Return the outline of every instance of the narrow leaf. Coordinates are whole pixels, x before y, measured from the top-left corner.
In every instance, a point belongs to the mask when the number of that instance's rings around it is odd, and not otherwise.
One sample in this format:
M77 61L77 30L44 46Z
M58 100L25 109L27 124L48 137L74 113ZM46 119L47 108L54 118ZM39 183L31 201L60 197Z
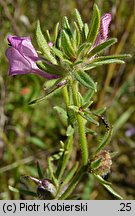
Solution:
M64 85L62 86L58 87L60 88L57 87L50 92L47 92L49 93L38 98L33 100L30 102L29 101L29 105L32 105L40 102L44 100L49 98L59 91L61 89L65 86Z
M73 177L79 165L78 161L77 163L76 161L75 164L68 173L64 180L62 184L62 186L66 185Z
M50 177L57 188L58 184L58 181L54 174L54 170L53 165L51 159L51 157L49 157L48 160L48 167L50 175Z
M34 197L37 197L37 193L36 193L32 191L26 190L20 188L18 189L20 193Z
M80 14L78 10L76 8L75 10L75 14L79 27L79 28L82 32L83 25L84 25Z
M76 79L77 80L84 86L88 88L94 89L96 92L96 87L95 83L90 77L90 76L81 70L80 70L75 73L74 74L74 75Z
M92 19L92 21L88 35L87 40L89 42L92 44L93 44L98 34L100 25L100 13L98 8L96 4L95 3L94 7Z
M97 133L94 131L86 127L85 131L87 134L91 134L92 135L97 136Z
M75 33L76 37L73 39L76 41L76 45L79 46L81 41L81 34L78 26L76 22L74 22L75 29Z
M72 33L71 28L69 24L68 19L66 16L64 16L63 21L63 25L65 32L69 35L67 36L72 37Z
M54 43L56 43L58 37L59 31L59 22L58 22L55 27L54 34Z
M72 148L73 140L73 135L69 136L68 135L68 139L65 146L65 151L64 151L62 156L59 161L59 165L57 167L56 175L58 180L58 182L61 178L67 165L71 152Z
M75 112L79 112L79 108L77 106L73 105L69 106L68 108L74 111Z
M39 47L43 53L46 58L51 61L51 62L56 64L56 62L55 58L51 55L50 50L50 49L44 36L43 35L43 34L40 27L40 23L38 20L37 24L36 33L36 39Z
M83 27L84 40L86 40L89 32L89 28L87 23L85 23Z
M40 179L43 179L43 173L40 165L38 161L37 163L37 168L38 174Z
M102 158L98 159L92 162L91 165L91 169L95 169L98 168L102 159L100 159Z
M110 64L115 63L120 64L124 64L125 62L121 60L117 59L107 59L103 58L105 59L97 58L97 60L93 61L89 64L85 65L84 69L85 71L90 70L96 67L101 66L105 64Z
M99 53L108 48L117 42L117 39L116 38L112 38L100 44L93 49L88 53L88 58L90 58L95 55Z
M72 136L74 132L74 130L70 124L67 129L66 136Z
M80 107L83 109L85 109L89 107L93 104L93 101L89 101L85 103Z
M89 122L94 124L98 126L99 126L99 123L89 115L85 113L80 113L82 112L78 113L85 119Z
M93 154L95 155L99 152L110 142L112 134L112 127L104 136L97 149L95 153Z
M47 41L48 40L50 43L52 41L51 38L49 30L46 30Z
M61 42L64 50L64 51L67 56L67 57L71 58L69 57L74 57L75 55L73 47L71 43L71 41L69 37L65 31L63 29L62 34Z
M112 195L121 200L123 200L123 197L121 196L115 191L114 190L110 185L103 184L103 185Z
M37 61L36 63L38 67L42 70L43 70L47 73L51 74L55 74L59 76L63 76L67 74L66 73L65 69L55 64L52 64L51 62L43 60L44 61L39 60L41 61Z
M111 183L103 179L101 176L94 173L93 175L95 176L102 185L111 185Z
M101 115L102 114L106 111L106 107L102 108L100 108L94 111L93 113L97 115Z
M85 103L89 102L94 94L95 90L94 92L94 89L89 89L84 97L84 101Z
M66 124L67 124L67 118L68 120L67 113L63 108L62 108L58 106L55 106L54 109L59 113L60 117L60 118L62 121L63 122Z
M91 46L91 43L83 43L79 48L77 51L77 57L81 59L82 58L86 55Z

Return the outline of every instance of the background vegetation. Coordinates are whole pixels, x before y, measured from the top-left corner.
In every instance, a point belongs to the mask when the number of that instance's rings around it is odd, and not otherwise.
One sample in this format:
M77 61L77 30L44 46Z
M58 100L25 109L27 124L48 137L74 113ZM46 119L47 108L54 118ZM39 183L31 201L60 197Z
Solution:
M109 35L118 38L118 43L109 49L108 53L113 54L128 53L132 54L132 58L124 65L110 65L102 67L92 71L92 78L98 82L98 92L95 94L93 108L107 106L106 117L114 129L112 140L108 148L112 152L118 152L113 159L112 171L104 178L113 183L114 189L126 199L135 199L135 67L134 63L135 59L134 55L135 51L135 30L134 26L135 20L135 4L134 0L99 0L101 1L86 0L0 0L0 68L0 164L0 199L28 199L32 197L13 192L11 187L16 188L20 187L27 188L27 185L21 175L28 175L38 177L36 166L36 162L39 161L43 169L46 169L47 156L57 151L59 147L59 140L64 140L66 128L53 107L62 103L60 94L56 95L50 99L33 106L29 106L28 102L43 93L44 79L33 75L23 75L15 77L8 77L8 63L5 57L5 51L8 46L7 39L7 35L30 36L32 37L33 44L37 47L35 39L35 26L37 19L40 19L42 28L44 32L49 28L51 32L55 24L59 21L64 14L71 20L74 8L78 8L84 20L89 23L91 19L93 3L96 2L101 10L101 15L109 11L112 15L113 19L111 23ZM82 182L76 190L79 199L115 199L111 195L90 176L83 179ZM89 146L90 152L95 143L96 138L89 136ZM76 156L73 152L73 157L79 157L79 151ZM35 184L31 189L36 190Z

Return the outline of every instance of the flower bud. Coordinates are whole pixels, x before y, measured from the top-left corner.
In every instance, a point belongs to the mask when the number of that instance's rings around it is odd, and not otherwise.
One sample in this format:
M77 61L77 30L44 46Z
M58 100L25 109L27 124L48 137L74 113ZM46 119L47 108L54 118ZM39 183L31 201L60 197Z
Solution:
M55 187L49 179L43 179L41 183L38 187L37 189L37 193L40 199L50 200L54 199L54 198L56 194L56 189Z
M109 153L109 152L104 150L104 151L99 152L92 161L91 164L91 171L96 174L99 175L103 176L107 174L109 174L107 173L111 171L110 170L112 163L111 157Z

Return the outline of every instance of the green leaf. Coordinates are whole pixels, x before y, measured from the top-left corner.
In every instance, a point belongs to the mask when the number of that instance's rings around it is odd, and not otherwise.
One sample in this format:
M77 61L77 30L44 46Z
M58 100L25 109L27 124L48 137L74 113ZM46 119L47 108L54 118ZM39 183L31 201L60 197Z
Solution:
M84 25L80 14L78 10L76 8L75 10L75 14L79 27L80 31L82 31L83 25Z
M73 105L72 105L68 107L69 109L73 110L73 111L78 113L79 112L79 108L77 106Z
M88 134L90 134L94 136L97 136L97 133L94 131L86 127L85 132Z
M84 103L83 97L82 96L80 92L78 90L78 103L81 108Z
M101 176L94 174L94 175L99 181L111 194L117 198L122 200L123 199L116 191L115 193L114 189L109 185L112 184L104 180Z
M91 165L91 169L95 169L99 167L100 164L102 159L100 159L102 158L98 159L92 162Z
M76 161L75 163L71 169L68 173L64 180L62 184L62 186L66 185L73 177L75 173L76 172L79 165L78 161L77 163Z
M87 23L85 23L83 27L84 40L84 42L87 38L89 32L89 28Z
M36 33L36 39L39 47L43 53L46 58L50 61L55 64L57 63L55 59L50 52L50 49L44 36L43 35L43 34L40 27L40 23L38 20L37 24Z
M112 38L108 40L107 40L104 42L100 44L91 50L88 54L88 58L90 58L95 55L99 53L108 48L117 42L117 38Z
M112 135L112 128L110 128L110 129L104 136L97 149L95 153L93 154L95 155L99 152L110 142Z
M37 162L37 167L38 175L40 179L43 179L43 174L42 169L38 161Z
M102 185L111 185L111 183L103 179L101 176L94 173L93 175L95 176Z
M55 79L51 79L53 80L48 80L43 84L43 88L46 92L46 89L48 92L48 89L51 90L49 89L57 85L57 81L59 80Z
M15 193L19 193L19 190L18 189L13 187L10 185L8 187L10 191L14 192Z
M99 126L99 123L93 118L89 115L90 114L80 112L79 114L85 119L89 122L94 124L98 126Z
M87 103L90 101L95 92L94 89L89 89L84 97L84 102Z
M98 8L96 4L94 4L94 8L93 13L92 20L90 28L87 39L87 41L91 43L92 44L93 44L98 34L100 25L100 13Z
M79 164L78 162L75 162L75 164L71 169L71 171L70 169L65 177L64 175L64 179L58 190L58 192L56 196L56 199L59 198L62 193L63 188L64 190L64 186L66 186L68 184L75 174L76 170L77 171Z
M82 45L78 48L77 52L77 56L79 60L80 57L80 59L84 57L90 48L91 47L91 43L86 43L88 42L81 44Z
M41 61L37 61L36 63L38 67L42 70L43 70L47 73L51 74L55 74L59 76L63 76L67 74L66 73L65 69L57 65L51 63L51 62L43 60L44 61L39 60Z
M47 41L48 40L50 43L52 41L51 38L49 30L46 30Z
M69 124L73 125L74 121L75 123L76 118L75 113L72 109L68 108L67 110L68 114L68 118Z
M68 187L59 199L60 200L64 200L68 198L75 188L83 174L86 172L86 168L88 167L84 166L82 167L81 167L73 180L74 181L71 181L70 185Z
M64 55L62 51L61 51L55 47L51 47L51 50L53 53L54 54L58 57L63 60L64 59Z
M64 15L63 21L63 25L65 32L69 35L67 36L72 37L72 33L70 25L68 21L68 18L65 16Z
M37 197L37 193L36 193L32 191L26 190L20 188L18 189L20 193L34 197Z
M81 34L78 26L76 22L74 22L75 30L74 40L76 41L76 47L80 45L81 39Z
M84 104L80 107L83 109L85 109L89 107L93 104L93 101L89 101L85 103L82 103Z
M55 170L54 172L54 167L53 166L51 157L49 157L48 160L48 166L50 177L56 187L58 186L58 181L54 174Z
M64 151L62 156L61 157L59 161L59 165L58 163L56 174L58 180L59 182L64 172L66 167L69 160L70 155L71 155L73 140L73 135L70 136L68 136L68 140L66 142Z
M71 43L71 41L67 33L63 30L62 33L61 41L62 45L63 48L65 53L67 56L67 57L71 58L69 57L75 57L75 53L73 47Z
M116 58L117 59L113 58L114 59L107 58L103 57L105 58L98 57L100 58L96 58L93 62L92 60L90 64L86 64L84 67L84 69L85 71L90 70L96 67L106 64L118 63L119 64L124 64L125 62Z
M75 71L74 75L76 79L77 80L84 86L91 89L95 89L93 90L96 91L96 85L94 81L90 78L90 76L83 71L81 70L80 70L76 72Z
M110 153L111 159L117 156L119 152L118 152L114 151L116 152Z
M97 115L101 115L102 114L106 111L106 107L102 108L100 108L94 111L93 113Z
M115 191L114 190L110 185L103 184L103 185L112 195L121 200L123 200L123 197L121 196Z
M58 38L59 30L59 22L58 22L55 27L54 32L54 42L55 44Z
M49 98L59 91L61 89L65 86L63 85L64 86L57 87L57 86L52 90L46 94L40 97L29 102L29 105L32 105L40 102L44 100Z
M67 124L67 118L68 120L67 113L63 108L62 108L58 106L55 106L54 108L59 114L62 121L66 124Z
M74 132L74 130L72 126L70 124L67 129L66 136L72 136Z

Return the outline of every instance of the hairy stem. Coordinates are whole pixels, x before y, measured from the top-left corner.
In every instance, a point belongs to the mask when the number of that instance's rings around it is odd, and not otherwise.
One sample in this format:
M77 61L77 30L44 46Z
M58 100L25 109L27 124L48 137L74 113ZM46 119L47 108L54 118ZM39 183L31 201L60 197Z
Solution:
M63 96L66 107L67 108L69 104L69 100L67 87L66 85L63 89Z
M88 154L87 143L85 131L85 125L83 117L81 116L77 113L76 115L78 126L79 137L80 145L82 153L82 165L85 165L83 166L87 165L88 161ZM78 85L77 81L73 81L72 84L72 91L74 104L75 106L79 106L78 97Z

